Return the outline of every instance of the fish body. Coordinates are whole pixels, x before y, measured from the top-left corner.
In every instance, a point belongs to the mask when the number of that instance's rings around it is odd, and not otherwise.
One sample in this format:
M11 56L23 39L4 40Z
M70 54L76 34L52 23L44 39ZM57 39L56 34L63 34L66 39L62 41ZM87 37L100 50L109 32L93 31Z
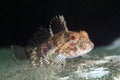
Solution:
M86 54L91 51L94 47L94 45L92 41L90 39L87 32L85 31L80 31L80 32L68 30L66 23L66 22L63 16L57 16L59 17L54 17L51 21L49 27L50 33L51 35L48 40L39 46L37 46L37 48L33 51L36 55L37 59L41 59L39 58L42 57L44 58L45 56L53 58L51 57L55 56L56 61L57 60L61 60L63 63L68 58L73 58L85 55ZM36 60L35 58L34 61Z

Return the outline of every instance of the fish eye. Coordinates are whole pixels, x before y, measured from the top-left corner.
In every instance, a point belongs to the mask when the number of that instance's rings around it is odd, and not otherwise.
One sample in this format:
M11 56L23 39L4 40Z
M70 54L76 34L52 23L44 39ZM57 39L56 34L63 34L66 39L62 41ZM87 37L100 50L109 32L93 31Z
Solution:
M75 40L75 36L71 36L71 39L74 40Z

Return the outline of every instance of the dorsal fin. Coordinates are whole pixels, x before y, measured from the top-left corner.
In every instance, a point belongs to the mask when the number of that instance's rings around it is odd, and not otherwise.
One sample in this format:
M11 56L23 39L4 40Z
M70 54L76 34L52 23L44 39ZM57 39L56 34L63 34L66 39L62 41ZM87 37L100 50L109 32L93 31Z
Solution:
M61 15L57 16L52 18L54 19L51 19L50 23L49 28L51 35L52 36L57 33L64 30L64 31L68 31L67 25L65 20L63 16L64 15Z
M50 36L51 36L48 29L43 26L40 26L40 28L39 26L33 34L28 41L28 46L35 46L33 47L40 46L43 42L47 41Z

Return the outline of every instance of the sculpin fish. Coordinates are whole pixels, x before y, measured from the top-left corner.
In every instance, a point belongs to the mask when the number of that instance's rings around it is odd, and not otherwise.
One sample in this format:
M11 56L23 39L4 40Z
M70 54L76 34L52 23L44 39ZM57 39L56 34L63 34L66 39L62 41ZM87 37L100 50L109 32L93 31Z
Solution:
M82 31L76 32L78 31L72 31L68 29L66 22L63 16L57 16L52 19L51 20L49 27L49 32L51 36L49 37L47 41L46 41L42 44L35 47L32 53L31 52L32 65L39 65L41 62L41 58L42 60L42 61L46 63L47 61L47 64L52 64L56 62L57 63L65 64L66 63L66 59L69 58L73 58L85 55L86 54L91 51L94 47L94 45L92 41L90 39L87 32L86 31Z

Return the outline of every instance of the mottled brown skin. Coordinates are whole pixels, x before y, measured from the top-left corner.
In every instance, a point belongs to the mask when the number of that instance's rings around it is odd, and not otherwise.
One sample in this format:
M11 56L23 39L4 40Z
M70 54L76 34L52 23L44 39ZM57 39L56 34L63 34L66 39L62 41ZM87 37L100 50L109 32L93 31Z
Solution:
M53 39L55 45L58 46L58 49L62 54L67 55L71 55L69 54L71 50L72 51L75 52L73 54L77 51L76 46L76 45L80 47L78 48L85 50L87 46L86 45L86 44L90 44L89 45L92 49L94 46L94 45L91 41L88 36L88 33L86 31L82 31L78 32L68 31L70 32L62 32L56 35ZM71 44L70 41L73 40L77 42L75 44Z
M59 50L65 43L66 42L70 39L67 38L70 36L68 32L64 31L62 31L58 33L53 37L50 37L48 40L48 41L37 47L37 52L41 53L37 56L40 57L42 57L46 55L46 54L50 49L55 47L59 47Z
M54 45L55 45L60 48L61 47L67 42L69 41L70 33L71 32L62 31L60 32L53 37L52 37L48 40L52 40Z
M49 50L54 47L58 47L57 51L59 51L64 54L69 54L70 50L73 50L75 53L76 49L73 45L69 45L70 40L74 39L77 43L78 46L79 44L80 49L84 49L83 50L86 48L85 44L91 44L92 45L93 44L89 38L88 35L89 34L85 31L76 32L70 31L66 32L68 31L62 31L60 32L55 35L53 36L55 37L50 37L48 40L48 42L44 43L40 46L38 47L37 52L41 53L39 54L40 56L39 57L46 55L46 54L48 51Z

